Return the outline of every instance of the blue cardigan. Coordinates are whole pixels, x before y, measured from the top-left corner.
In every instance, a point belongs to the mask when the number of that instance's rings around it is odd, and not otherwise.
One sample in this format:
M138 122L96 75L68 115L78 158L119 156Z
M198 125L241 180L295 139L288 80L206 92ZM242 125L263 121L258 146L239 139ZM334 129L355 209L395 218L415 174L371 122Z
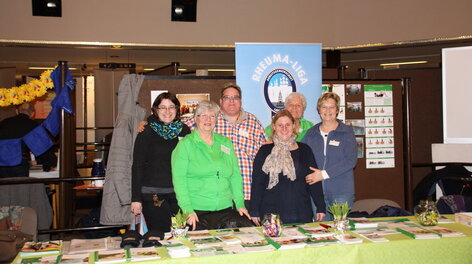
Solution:
M355 193L354 184L354 169L357 163L357 145L352 128L337 120L339 124L337 128L328 134L326 156L324 154L324 142L320 130L320 122L308 130L302 141L304 143L310 146L313 152L318 168L327 172L330 178L323 181L323 185L324 193L328 195L336 195L353 194Z

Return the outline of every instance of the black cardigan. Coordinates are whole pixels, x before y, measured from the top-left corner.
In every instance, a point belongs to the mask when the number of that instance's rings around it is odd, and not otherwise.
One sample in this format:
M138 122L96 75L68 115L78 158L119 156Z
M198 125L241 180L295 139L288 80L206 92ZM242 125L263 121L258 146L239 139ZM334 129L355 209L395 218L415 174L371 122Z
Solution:
M258 217L262 218L266 213L275 213L279 214L283 223L301 223L312 222L314 217L311 204L310 197L312 197L317 207L318 213L326 213L322 184L323 183L319 182L313 185L308 185L305 180L305 176L313 172L308 168L311 167L317 168L313 153L310 147L303 143L297 142L299 148L290 152L294 162L296 173L296 180L292 182L285 176L279 173L279 183L271 189L267 190L269 179L269 175L262 171L262 167L267 157L272 151L274 144L263 145L258 152L255 158L252 179L251 192L250 215L254 217Z
M179 141L178 137L171 140L166 140L160 136L150 127L149 123L153 121L157 121L157 117L151 115L148 119L148 125L146 125L144 131L138 134L135 141L133 155L132 178L132 202L137 202L141 201L141 190L142 186L151 187L168 188L172 188L171 154ZM179 137L183 137L191 132L187 125L183 124Z

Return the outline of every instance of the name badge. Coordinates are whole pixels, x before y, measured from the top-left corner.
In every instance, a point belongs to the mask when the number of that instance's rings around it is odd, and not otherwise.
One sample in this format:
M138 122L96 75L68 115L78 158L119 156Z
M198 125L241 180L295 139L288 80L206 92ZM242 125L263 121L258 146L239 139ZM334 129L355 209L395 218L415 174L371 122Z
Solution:
M329 143L329 145L335 146L339 146L340 142L335 140L330 140Z
M221 145L221 151L227 154L230 154L230 149L227 147L223 145Z
M246 130L241 128L241 130L240 128L238 133L240 133L238 134L244 137L249 137L249 132Z

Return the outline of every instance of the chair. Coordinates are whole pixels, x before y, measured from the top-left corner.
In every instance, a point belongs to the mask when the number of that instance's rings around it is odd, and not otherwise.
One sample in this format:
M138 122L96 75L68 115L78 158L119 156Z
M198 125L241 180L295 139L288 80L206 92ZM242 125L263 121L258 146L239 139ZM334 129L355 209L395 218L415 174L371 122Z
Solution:
M50 229L53 217L53 211L43 183L35 183L33 184L22 184L0 185L0 206L21 206L33 208L37 215L37 229ZM45 240L49 240L50 236L49 234L40 234L37 239L41 241Z
M22 224L20 230L21 231L27 234L29 234L33 235L33 240L36 241L37 239L38 223L37 222L38 217L36 211L32 208L28 207L24 207L23 215L22 220Z
M401 208L399 204L393 201L386 199L362 199L364 200L359 200L354 202L352 209L351 207L351 212L367 212L368 214L372 214L375 210L382 206L387 205L389 206Z
M5 219L5 226L2 226L2 229L5 228L5 230L10 229L17 230L22 232L33 236L33 241L36 241L37 237L38 225L38 218L36 212L33 208L29 207L17 206L0 206L1 215L1 219Z

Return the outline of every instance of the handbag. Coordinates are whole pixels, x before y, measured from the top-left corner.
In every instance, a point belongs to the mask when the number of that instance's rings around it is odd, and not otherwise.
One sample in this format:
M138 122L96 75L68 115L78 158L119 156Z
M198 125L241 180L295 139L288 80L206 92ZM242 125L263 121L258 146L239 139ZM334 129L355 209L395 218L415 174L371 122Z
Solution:
M29 234L24 233L20 231L12 230L0 230L0 262L11 262L21 250L24 244L28 241L33 241L33 236Z
M142 213L138 215L140 216L134 216L131 224L128 229L122 236L122 242L120 243L120 247L123 248L132 248L139 247L140 241L143 237L143 235L147 233L148 231L147 225L143 215Z

